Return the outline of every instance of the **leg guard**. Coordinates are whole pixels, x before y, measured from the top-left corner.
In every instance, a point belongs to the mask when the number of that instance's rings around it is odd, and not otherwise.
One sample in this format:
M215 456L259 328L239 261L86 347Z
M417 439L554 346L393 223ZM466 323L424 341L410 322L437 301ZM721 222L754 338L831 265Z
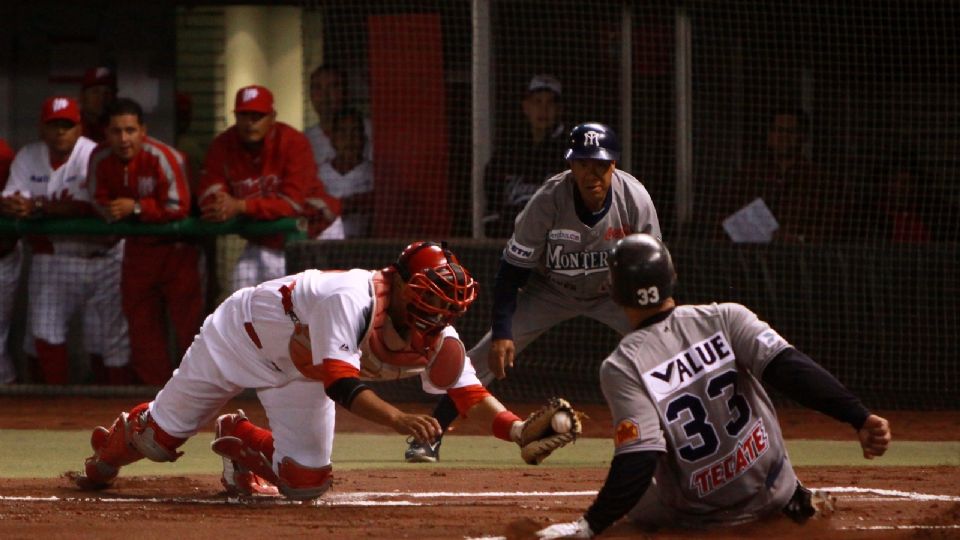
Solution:
M273 470L271 461L258 446L235 435L236 427L243 422L250 423L242 409L234 414L221 415L216 422L216 437L211 446L212 450L223 458L223 470L221 481L229 496L278 496L279 492L276 485L279 479Z
M81 489L95 490L109 487L115 479L121 467L137 461L145 457L155 461L173 461L183 453L175 453L175 449L186 440L172 437L161 430L148 416L148 403L142 403L128 413L122 412L109 429L102 427L95 428L91 436L91 445L95 454L86 460L83 474L74 475L74 480ZM165 443L173 448L160 446Z
M332 465L316 468L302 466L290 457L285 457L279 465L279 490L286 497L295 500L309 500L319 498L332 486Z

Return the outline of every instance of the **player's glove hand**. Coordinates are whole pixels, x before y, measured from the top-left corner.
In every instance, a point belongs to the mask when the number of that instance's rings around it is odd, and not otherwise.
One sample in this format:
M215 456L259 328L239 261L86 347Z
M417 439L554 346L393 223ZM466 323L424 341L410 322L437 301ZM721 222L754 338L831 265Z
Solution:
M560 523L551 525L536 532L536 537L544 539L586 539L593 538L594 534L585 518L581 517L578 521L566 523Z
M521 425L518 443L521 448L521 456L526 463L536 465L540 463L554 451L576 440L583 430L581 420L583 413L573 409L569 402L564 399L554 397L547 404L531 414ZM557 432L553 426L569 423L569 430ZM555 415L566 415L569 419L562 419L556 424L552 423ZM560 426L565 429L566 425Z

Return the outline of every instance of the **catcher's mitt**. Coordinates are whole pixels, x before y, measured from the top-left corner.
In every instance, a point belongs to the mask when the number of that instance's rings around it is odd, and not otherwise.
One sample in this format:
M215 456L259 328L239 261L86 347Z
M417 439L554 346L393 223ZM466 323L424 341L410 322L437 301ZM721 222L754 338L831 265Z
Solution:
M585 414L574 409L567 400L555 397L550 399L546 405L535 411L523 422L518 443L521 448L521 456L526 463L536 465L540 463L554 451L574 441L582 433L582 426L581 419ZM551 425L553 417L559 413L568 414L571 421L570 430L559 434Z

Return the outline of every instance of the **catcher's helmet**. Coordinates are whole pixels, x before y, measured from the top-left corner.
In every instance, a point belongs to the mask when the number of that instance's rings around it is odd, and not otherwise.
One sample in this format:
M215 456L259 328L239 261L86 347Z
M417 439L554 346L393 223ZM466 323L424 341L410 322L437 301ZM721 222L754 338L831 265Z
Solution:
M586 123L575 126L571 131L569 137L569 146L565 156L565 160L584 159L591 159L607 161L618 161L620 157L621 147L618 137L611 128L603 124L597 123Z
M658 305L673 295L676 279L675 271L670 253L662 241L649 234L632 234L617 242L608 258L611 284L611 296L618 305L630 307L649 307Z
M429 334L437 332L463 314L477 297L477 283L466 269L460 265L456 256L443 244L425 241L418 241L407 246L393 265L401 277L408 285L405 295L406 303L406 321L412 329L421 334Z

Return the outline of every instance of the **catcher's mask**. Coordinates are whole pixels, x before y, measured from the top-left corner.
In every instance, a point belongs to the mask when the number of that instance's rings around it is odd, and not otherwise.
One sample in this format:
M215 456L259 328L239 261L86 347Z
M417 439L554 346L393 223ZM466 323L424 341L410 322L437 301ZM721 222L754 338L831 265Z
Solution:
M426 241L418 241L407 246L393 265L407 285L404 291L403 297L406 303L405 320L418 341L428 336L436 334L466 312L477 296L477 283L444 243L440 244Z

